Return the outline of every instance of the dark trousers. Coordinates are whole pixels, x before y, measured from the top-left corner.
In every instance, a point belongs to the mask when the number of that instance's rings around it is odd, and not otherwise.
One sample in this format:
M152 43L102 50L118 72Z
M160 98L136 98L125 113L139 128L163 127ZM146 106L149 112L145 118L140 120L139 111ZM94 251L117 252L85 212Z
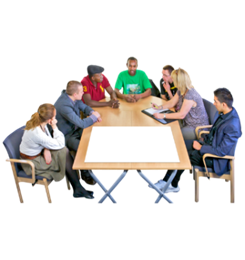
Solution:
M204 167L204 162L203 164L202 155L199 153L201 152L194 149L193 148L193 141L195 140L185 140L186 148L187 148L190 159L192 165L196 165L199 166ZM181 176L184 171L185 170L178 170L176 175L171 183L173 187L177 187ZM213 168L213 160L209 158L206 158L205 160L207 167L212 168ZM167 182L169 178L173 172L173 170L168 170L163 180Z
M71 133L65 136L65 140L67 148L71 151L73 151L77 152L80 141L82 135L83 129L79 128L78 128ZM90 172L89 174L88 170L81 170L81 174L82 176L86 176L90 177Z

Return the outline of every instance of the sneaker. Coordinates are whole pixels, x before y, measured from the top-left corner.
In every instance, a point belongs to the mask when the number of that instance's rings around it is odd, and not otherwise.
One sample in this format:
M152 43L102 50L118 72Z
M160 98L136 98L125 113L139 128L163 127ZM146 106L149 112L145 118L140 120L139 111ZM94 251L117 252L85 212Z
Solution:
M180 188L178 187L180 186L174 187L172 185L171 183L168 188L165 192L165 193L174 192L179 192Z
M165 186L166 182L162 180L159 180L158 182L154 184L158 189L161 189ZM152 188L152 187L149 183L148 187Z

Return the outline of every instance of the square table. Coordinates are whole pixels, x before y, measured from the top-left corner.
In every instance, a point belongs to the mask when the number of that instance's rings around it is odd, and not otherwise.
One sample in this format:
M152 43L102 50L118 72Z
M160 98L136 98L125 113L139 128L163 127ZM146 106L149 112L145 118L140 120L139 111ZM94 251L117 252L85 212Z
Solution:
M173 173L164 187L163 191L159 190L150 180L143 175L142 170L152 170L167 169L171 170L186 169L191 169L191 165L182 134L179 125L178 121L165 125L162 124L152 118L147 116L140 111L150 106L151 102L159 104L164 104L163 100L159 98L151 96L140 100L136 103L128 103L124 100L120 100L120 105L119 109L113 109L109 107L102 107L94 109L99 112L102 118L102 123L96 123L92 126L84 129L78 149L73 166L73 169L77 170L84 169L92 170L90 169L103 170L107 169L116 170L124 170L120 177L116 181L108 191L91 170L90 172L92 177L100 186L104 190L105 194L98 203L102 203L107 196L115 203L115 199L110 194L125 176L129 170L136 170L143 179L150 184L150 186L156 190L159 195L156 201L157 204L162 197L171 203L171 201L164 193L174 178L177 171ZM119 127L125 126L130 127L154 126L157 127L171 127L171 129L179 160L178 162L85 162L92 128L100 126ZM158 142L154 147L159 146Z

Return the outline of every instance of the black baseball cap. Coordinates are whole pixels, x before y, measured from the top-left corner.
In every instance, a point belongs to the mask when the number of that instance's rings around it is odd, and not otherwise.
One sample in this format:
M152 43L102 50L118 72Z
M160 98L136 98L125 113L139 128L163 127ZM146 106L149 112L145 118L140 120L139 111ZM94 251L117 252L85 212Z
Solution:
M92 76L96 73L101 73L105 71L105 68L99 65L95 64L89 64L86 69L87 72L89 76Z

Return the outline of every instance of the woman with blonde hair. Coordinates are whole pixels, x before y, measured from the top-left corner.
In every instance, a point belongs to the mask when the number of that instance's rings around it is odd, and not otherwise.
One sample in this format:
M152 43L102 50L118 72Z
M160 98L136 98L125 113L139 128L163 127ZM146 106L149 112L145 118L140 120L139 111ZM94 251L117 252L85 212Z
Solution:
M40 176L57 181L63 180L65 173L72 186L74 191L73 196L76 197L84 197L89 199L93 198L92 192L85 190L80 183L76 171L72 170L73 160L68 150L65 146L65 139L63 133L57 129L56 110L52 104L44 104L39 107L37 112L32 115L31 119L27 122L20 146L20 155L21 159L30 160L35 164L35 173ZM31 167L25 164L21 164L23 169L27 175L31 175Z
M169 109L175 107L177 111L174 113L166 114L168 113L155 113L154 116L159 119L183 119L183 124L181 128L182 133L185 140L191 140L196 139L195 130L196 126L208 125L209 123L207 114L201 97L192 85L190 78L187 72L180 68L177 70L172 71L171 76L173 80L174 84L178 90L172 99L167 102L162 106L158 106L153 103L152 106L155 109ZM185 170L178 170L175 176L167 190L164 192L178 192L180 189L178 185L181 175ZM160 189L162 189L174 171L172 170L168 170L163 180L159 180L155 185Z
M174 83L178 90L172 99L168 101L163 105L159 106L153 103L152 106L153 108L158 110L161 109L169 109L175 107L177 112L168 114L166 113L155 113L154 116L159 119L179 119L183 120L181 128L183 136L185 140L191 140L196 138L195 133L195 129L197 126L208 125L209 123L207 112L206 112L203 101L201 97L192 85L190 78L187 72L180 68L171 72L171 77Z

